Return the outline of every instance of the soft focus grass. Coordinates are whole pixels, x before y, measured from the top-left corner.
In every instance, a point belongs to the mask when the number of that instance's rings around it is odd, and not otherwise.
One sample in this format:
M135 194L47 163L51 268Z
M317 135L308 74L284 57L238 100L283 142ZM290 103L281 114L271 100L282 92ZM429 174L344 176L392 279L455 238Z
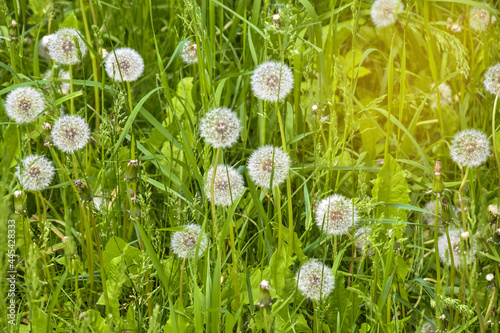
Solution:
M17 324L8 326L5 315L0 316L0 330L7 332L261 332L418 332L425 321L454 332L498 331L496 287L484 279L491 272L500 285L498 246L490 240L498 223L487 224L487 205L498 204L498 169L493 157L482 167L470 171L465 192L470 235L476 234L480 250L474 263L455 272L445 265L435 266L434 228L423 224L421 206L436 197L431 193L434 163L441 159L447 199L459 207L457 191L462 181L462 170L450 160L448 147L456 131L475 127L491 135L494 98L482 89L484 71L499 60L499 25L482 34L473 33L464 20L464 31L453 36L446 27L446 20L466 13L477 1L409 1L395 26L376 30L370 18L371 1L155 1L151 0L99 1L1 0L0 76L2 105L9 90L26 85L42 87L42 74L54 64L37 53L40 38L64 26L79 28L91 52L74 70L74 95L51 97L47 114L26 127L10 122L1 107L1 199L0 235L6 239L7 219L17 220ZM240 117L243 128L240 143L221 151L218 162L235 166L246 178L247 192L229 208L217 208L214 227L210 204L204 193L204 175L214 163L216 152L199 138L198 122L211 107L231 107ZM352 235L333 238L323 236L313 221L316 202L336 192L356 200L364 224L372 223L372 253L355 252ZM289 192L286 185L266 192L255 186L245 173L246 160L253 150L267 143L282 146L282 133L293 162ZM72 157L43 145L46 137L41 126L69 109L72 101L77 113L85 117L93 129L92 143ZM21 189L14 172L18 159L35 152L50 157L58 171L52 187L40 193L25 193L27 217L14 214L13 191ZM250 77L255 67L268 59L285 61L293 70L296 85L285 101L276 104L259 102L250 91ZM304 298L296 288L295 273L311 257L328 263L336 277L336 291L320 306ZM102 51L125 46L136 49L145 60L144 76L129 86L114 83L104 74ZM182 261L169 250L171 232L188 223L200 224L212 242L206 254L184 262L182 301L179 296ZM430 108L434 84L448 83L457 99L451 107ZM183 43L190 38L201 48L198 65L185 66L178 56ZM266 310L256 308L260 281L269 280L275 304ZM138 183L123 183L123 174L130 159L140 160ZM5 280L7 269L6 241L0 248L0 279ZM7 284L0 285L0 314L6 311ZM88 191L77 193L71 184L76 178L85 181ZM278 231L281 218L283 245L278 251ZM492 13L498 16L498 1L489 1ZM272 14L281 13L280 26L273 25ZM279 131L278 115L284 120L284 134ZM34 245L26 245L27 225Z

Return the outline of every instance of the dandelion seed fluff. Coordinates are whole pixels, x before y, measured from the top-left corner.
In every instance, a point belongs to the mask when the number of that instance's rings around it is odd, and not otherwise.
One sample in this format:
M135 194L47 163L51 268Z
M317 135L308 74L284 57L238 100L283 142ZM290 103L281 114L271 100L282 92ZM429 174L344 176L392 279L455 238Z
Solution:
M490 14L488 10L476 7L471 7L469 14L469 23L471 28L477 32L481 32L486 31L490 22L490 17L492 24L496 22L496 17ZM482 2L481 4L486 5L484 6L490 7L488 3Z
M486 135L481 131L473 129L468 129L457 133L454 137L450 149L450 154L453 161L463 166L478 166L484 163L488 159L490 152L490 144Z
M54 176L54 168L51 162L45 157L34 154L26 157L17 168L16 174L23 188L30 191L39 191L43 190L49 186Z
M69 92L70 88L70 84L67 82L55 82L55 84L54 85L58 93L65 95ZM70 80L70 76L69 72L64 70L60 70L57 76L58 79L69 80ZM51 70L47 70L44 75L44 78L48 80L52 79L52 74ZM48 89L51 85L47 85Z
M485 75L484 86L486 90L492 94L496 95L500 95L500 63L490 67L487 71Z
M240 121L236 114L229 109L225 108L220 108L209 111L201 121L200 129L201 135L205 140L207 142L216 148L220 147L225 148L229 148L239 139L241 128Z
M357 212L350 199L338 194L334 194L327 198L322 200L318 205L316 212L316 224L318 225L319 229L325 232L329 235L345 235L358 219Z
M5 107L7 115L18 123L29 123L35 120L40 113L45 109L45 102L42 94L32 87L21 87L13 90L7 95Z
M53 35L46 35L39 40L38 48L38 52L41 57L48 57L48 44Z
M197 45L188 40L182 47L180 55L182 60L188 65L197 63L198 61L198 49Z
M216 205L229 206L244 192L244 184L243 177L237 171L237 170L230 166L222 164L217 166L217 170L214 183L214 202ZM211 193L213 174L214 168L212 167L207 173L207 179L205 185L205 193L208 199L211 200Z
M251 85L254 95L258 98L265 101L274 102L284 99L289 94L293 87L294 82L293 73L287 65L279 62L271 61L263 63L256 68L251 79Z
M175 232L172 235L171 242L171 246L172 250L178 257L182 259L187 258L191 258L195 257L198 240L201 230L201 226L194 224L190 224L185 226L184 225L184 230ZM198 255L201 256L205 251L208 245L208 239L206 235L207 234L203 234L200 241Z
M457 269L461 266L462 257L460 253L460 248L461 230L457 229L450 229L449 232L451 246L452 248L454 264ZM438 240L439 255L442 263L449 266L451 265L451 260L450 255L449 246L446 234L440 236ZM473 238L471 238L472 247L472 251L468 250L464 250L464 253L466 260L467 265L471 264L473 257L477 251L477 244Z
M267 145L260 148L253 152L249 158L248 163L248 172L252 180L259 186L266 188L273 186L278 186L284 182L288 176L288 174L291 162L290 157L282 149L271 145Z
M421 333L435 333L437 332L433 329L431 324L427 322L423 324L421 331Z
M432 102L431 107L435 109L436 108L438 107L437 100L437 96L439 92L439 97L440 105L443 106L448 106L452 105L453 102L452 97L452 91L449 85L445 83L442 83L436 90L434 95L432 97ZM432 84L431 88L433 88L435 84Z
M106 57L105 64L105 69L109 77L118 82L131 82L137 80L142 75L144 68L144 61L140 54L136 51L130 48L125 47L117 49Z
M370 254L372 253L371 248L371 244L368 238L370 235L371 231L371 227L369 226L360 226L354 235L354 240L356 248L361 252Z
M386 27L392 25L396 22L396 16L404 10L404 4L397 0L376 0L373 4L371 8L371 16L372 20L376 27Z
M55 122L51 134L55 146L65 153L71 153L84 147L85 147L90 138L90 128L82 117L71 115L63 115Z
M306 297L315 301L322 299L324 299L330 295L334 288L335 284L335 279L331 272L331 268L317 260L311 260L301 266L296 276L296 279L299 291Z
M50 57L58 63L69 65L74 65L79 63L85 56L87 52L87 47L79 35L77 30L69 28L64 28L57 31L48 41L48 52ZM81 57L79 58L78 50L79 48Z

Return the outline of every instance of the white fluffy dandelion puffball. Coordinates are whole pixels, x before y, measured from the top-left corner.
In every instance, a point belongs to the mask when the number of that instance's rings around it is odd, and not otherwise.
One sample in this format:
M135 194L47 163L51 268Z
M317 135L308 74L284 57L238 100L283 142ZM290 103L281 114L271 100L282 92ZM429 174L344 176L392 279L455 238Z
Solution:
M450 154L453 161L463 166L479 166L485 162L488 158L490 153L490 144L486 135L481 131L473 129L468 129L457 133L454 137L450 149Z
M22 87L12 90L7 96L5 106L7 115L18 123L29 123L35 120L40 113L45 109L45 102L42 94L32 87Z
M471 7L469 14L469 23L471 28L477 32L481 32L486 31L490 22L490 18L492 24L496 22L496 18L493 14L492 16L489 11L485 9L476 7ZM486 5L484 6L490 7L488 3L482 2L481 4Z
M48 43L48 52L50 57L58 63L68 65L74 65L79 63L85 56L87 52L87 47L79 35L77 30L69 28L64 28L59 30L49 38Z
M270 102L275 102L283 99L289 94L293 87L294 82L293 73L287 65L279 62L271 61L263 63L256 68L251 78L251 85L254 95L259 99Z
M173 233L171 240L171 247L173 252L180 258L193 258L196 253L197 244L199 236L201 231L201 226L194 224L190 224L185 226L183 231L178 231ZM207 234L203 234L200 241L198 254L201 255L204 253L208 245L208 239L206 235Z
M397 0L376 0L373 4L371 8L371 16L372 20L376 27L386 27L392 25L396 22L396 16L404 10L404 4Z
M54 176L54 168L52 163L45 157L34 154L26 157L17 168L16 174L20 181L20 182L24 189L31 191L39 191L43 190L49 186Z
M443 106L448 106L452 105L453 102L452 97L452 91L449 85L445 83L440 84L435 91L435 95L432 96L432 102L431 107L435 109L436 108L438 107L437 100L438 93L439 93L439 97L440 105ZM435 84L432 84L431 88L433 88Z
M58 93L65 95L69 93L70 88L70 84L67 82L55 82L54 85ZM70 75L68 71L63 70L59 70L59 72L57 76L58 79L70 80ZM52 79L52 72L50 69L45 72L44 77L44 78L48 80ZM48 89L51 85L47 85Z
M248 173L253 181L259 186L266 188L273 186L278 186L284 182L288 176L288 174L291 162L289 155L280 148L268 145L260 148L253 152L249 158L247 167L248 169Z
M333 291L335 284L335 279L331 272L331 268L317 260L311 260L300 267L299 271L296 276L296 279L299 291L308 298L317 301L326 298Z
M316 212L316 224L318 225L319 229L325 232L329 235L342 235L347 233L349 229L358 220L357 212L350 199L338 194L334 194L327 198L322 200L318 205Z
M207 142L216 148L220 147L225 148L229 148L239 139L241 128L240 121L236 114L229 109L225 108L218 108L208 112L204 118L201 121L200 129L201 135L205 140Z
M485 75L484 86L486 90L492 94L496 95L500 95L500 63L490 67L487 71Z
M140 54L136 51L130 48L125 47L117 49L113 52L110 52L105 61L105 69L109 77L118 82L131 82L137 80L142 75L144 68L144 61Z
M357 229L357 230L354 236L354 240L356 248L361 252L364 253L366 250L366 253L370 254L372 253L371 248L371 244L368 238L371 232L371 227L369 226L362 226Z
M180 53L181 59L188 65L197 63L198 61L198 46L190 41L187 41L183 46Z
M243 177L233 167L222 164L217 166L217 171L215 176L213 193L214 191L214 202L216 205L229 206L244 192L244 184ZM205 193L208 199L211 200L211 193L213 174L214 168L212 167L207 173L207 179L205 185Z
M452 248L454 264L456 268L460 268L462 261L462 256L460 252L460 248L461 230L457 229L450 229L449 232L450 239L450 243ZM440 236L438 240L439 255L442 263L449 266L451 265L451 260L450 255L449 246L446 233L445 235ZM468 250L464 249L464 253L466 260L466 264L469 265L472 261L473 257L477 251L477 244L472 238L472 249Z
M65 153L71 153L84 147L90 139L90 128L84 119L78 116L70 115L63 115L54 123L51 134L55 146Z

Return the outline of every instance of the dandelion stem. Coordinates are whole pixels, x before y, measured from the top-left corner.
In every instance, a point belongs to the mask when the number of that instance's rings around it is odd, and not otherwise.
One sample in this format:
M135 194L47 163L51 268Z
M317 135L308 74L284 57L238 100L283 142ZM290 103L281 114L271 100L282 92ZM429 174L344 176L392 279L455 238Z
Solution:
M499 185L498 192L499 190L498 199L498 206L500 206L500 164L498 156L496 141L496 125L495 121L496 115L496 110L497 102L499 95L496 95L493 108L492 115L492 130L493 152L496 161Z
M461 195L467 179L469 171L469 167L467 167L462 182L458 191L459 200L461 208L462 222L463 228L463 232L466 232L467 230L467 225L466 220L467 222L466 216L465 209Z
M453 249L450 238L449 232L449 228L450 227L446 226L446 234L450 256L450 286L450 298L452 299L454 298L455 278L455 266L454 262ZM452 322L449 322L448 326L448 330L451 328ZM450 318L453 318L453 313L451 311L450 315Z
M70 95L72 94L74 90L73 83L73 67L70 63L69 67L70 81ZM70 101L70 114L73 115L75 114L74 98L71 98Z
M441 285L440 262L439 256L438 235L438 217L440 204L439 195L438 193L436 196L435 220L434 223L434 243L435 253L436 275L437 273L436 282L436 313L441 311L440 307ZM452 252L450 252L450 257L452 256ZM440 321L437 325L440 326Z

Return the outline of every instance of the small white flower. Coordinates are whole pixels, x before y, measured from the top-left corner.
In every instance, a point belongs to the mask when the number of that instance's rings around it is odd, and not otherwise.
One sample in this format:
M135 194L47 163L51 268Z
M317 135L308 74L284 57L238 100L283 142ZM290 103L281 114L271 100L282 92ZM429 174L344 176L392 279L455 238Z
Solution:
M70 87L70 83L66 82L55 82L54 85L58 93L65 95L69 93ZM57 77L58 79L69 80L70 80L70 73L67 71L61 69L58 74ZM52 77L52 72L50 69L45 72L44 77L45 79L50 80ZM51 85L47 85L47 89L49 89Z
M201 121L200 129L201 135L205 140L207 142L216 148L220 147L225 148L229 148L239 139L241 128L240 121L236 114L229 109L225 108L217 108L207 113L206 116Z
M463 166L478 166L484 163L488 159L490 152L490 144L486 135L481 131L473 129L468 129L457 133L454 137L450 149L450 154L453 161Z
M217 170L214 182L214 202L216 205L229 206L244 192L244 184L243 177L233 167L222 164L217 166ZM208 199L211 200L211 193L213 174L214 168L212 167L207 173L207 179L205 185L205 193Z
M62 151L67 153L71 153L84 147L90 139L90 128L82 117L71 115L63 115L55 122L51 134L54 145Z
M194 224L190 224L185 226L184 227L184 231L178 231L173 233L171 241L171 246L172 250L178 257L182 259L187 258L191 258L195 257L198 240L201 230L201 226ZM208 245L208 239L206 235L207 234L203 234L200 241L199 246L199 250L198 255L201 256L205 251Z
M399 1L401 0L376 0L373 4L371 8L371 16L372 20L376 27L386 27L392 25L396 22L396 16L404 10L404 4Z
M197 45L188 40L183 46L181 50L180 55L183 61L188 65L197 63L198 61L198 49Z
M454 264L457 269L461 266L462 257L460 253L460 247L461 231L458 229L450 229L449 232L451 247L452 248ZM442 263L447 265L451 265L450 253L449 248L448 242L446 234L440 236L438 240L439 255ZM464 249L464 254L466 258L466 265L470 264L474 255L477 251L477 244L473 238L471 240L472 245L472 249L468 251Z
M490 282L494 280L494 275L490 273L486 275L486 279L489 283Z
M117 49L106 57L105 64L105 69L109 77L118 82L131 82L137 80L142 75L144 68L144 61L140 54L136 51L130 48L125 47Z
M440 105L443 107L452 105L453 102L452 97L452 91L450 87L450 86L445 83L442 83L436 90L434 95L432 96L431 101L432 102L431 107L435 109L436 108L438 107L437 100L438 93L439 93L439 97ZM436 85L432 83L431 88L432 88Z
M324 299L330 295L334 288L335 284L335 279L331 272L331 268L317 260L311 260L301 266L296 276L297 285L300 292L306 297L316 301Z
M500 95L500 62L495 65L490 67L486 73L485 75L484 86L486 90L492 94L496 95Z
M338 194L334 194L327 198L322 200L318 205L316 212L316 224L318 225L319 229L325 232L329 235L345 235L358 219L357 212L350 199Z
M29 123L35 120L40 113L45 109L45 102L42 94L32 87L21 87L13 90L7 95L5 107L7 115L19 123Z
M287 65L279 62L271 61L263 63L256 68L251 78L251 85L254 95L258 98L265 101L274 102L284 99L289 94L293 87L294 82L293 73Z
M51 162L45 157L34 154L26 157L17 168L16 174L23 188L30 191L39 191L43 190L49 186L54 176L54 168Z
M77 30L69 28L64 28L59 30L49 38L48 43L48 52L51 58L58 63L69 65L74 65L79 63L85 56L87 52L87 47L79 35ZM80 50L80 59L78 50Z
M471 7L469 14L469 19L470 27L474 30L480 32L487 30L491 17L491 22L492 24L496 22L496 17L490 14L488 10L476 7ZM490 7L488 3L482 2L481 4L486 5L484 6Z
M273 186L278 186L285 181L288 176L291 161L289 156L282 149L271 145L267 145L258 149L252 153L248 161L248 173L253 181L259 186L266 188Z

